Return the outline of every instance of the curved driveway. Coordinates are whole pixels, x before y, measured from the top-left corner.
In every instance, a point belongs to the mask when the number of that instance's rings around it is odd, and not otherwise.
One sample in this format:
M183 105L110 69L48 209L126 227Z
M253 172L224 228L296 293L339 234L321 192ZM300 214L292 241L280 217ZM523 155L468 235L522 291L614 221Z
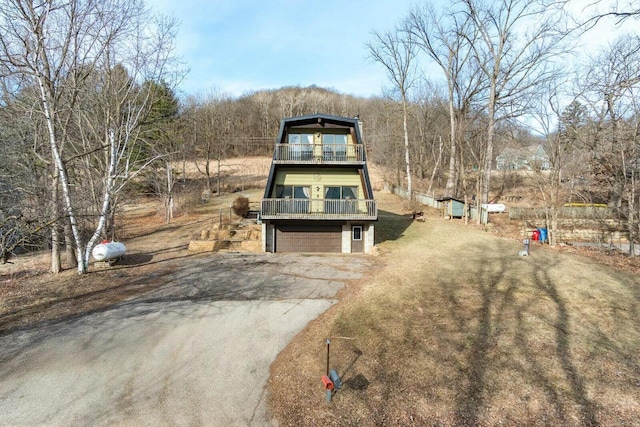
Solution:
M173 425L254 426L269 425L265 402L265 389L271 362L290 340L310 321L330 307L337 292L347 280L360 278L371 262L369 257L333 255L216 254L211 256L196 256L163 268L164 272L141 280L161 281L162 285L135 299L103 311L65 322L13 333L0 338L0 425Z

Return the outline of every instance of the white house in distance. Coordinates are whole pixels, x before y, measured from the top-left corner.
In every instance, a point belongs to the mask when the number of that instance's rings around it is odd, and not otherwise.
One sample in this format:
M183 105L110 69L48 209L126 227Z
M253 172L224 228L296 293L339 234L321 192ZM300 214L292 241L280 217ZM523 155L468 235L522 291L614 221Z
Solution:
M546 170L550 169L550 164L549 157L542 144L537 144L525 147L509 146L505 147L502 151L496 158L496 170L530 170L534 168L539 168L542 170Z

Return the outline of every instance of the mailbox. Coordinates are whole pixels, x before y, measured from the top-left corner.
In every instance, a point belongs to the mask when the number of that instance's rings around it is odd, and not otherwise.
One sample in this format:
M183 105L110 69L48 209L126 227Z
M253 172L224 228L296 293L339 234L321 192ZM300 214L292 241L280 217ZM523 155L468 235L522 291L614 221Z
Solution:
M322 378L323 385L325 389L331 391L334 389L334 385L330 378L326 375L323 375Z

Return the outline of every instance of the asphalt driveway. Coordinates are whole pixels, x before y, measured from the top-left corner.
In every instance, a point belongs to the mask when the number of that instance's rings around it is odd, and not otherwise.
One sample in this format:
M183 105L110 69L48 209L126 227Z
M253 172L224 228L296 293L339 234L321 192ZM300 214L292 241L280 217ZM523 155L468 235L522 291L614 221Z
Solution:
M346 280L360 278L372 261L370 257L333 255L218 254L214 256L190 258L142 280L163 282L147 294L109 309L64 322L0 336L0 425L169 425L258 426L270 424L265 404L265 388L269 373L269 366L276 356L305 325L332 305L337 291L344 286Z

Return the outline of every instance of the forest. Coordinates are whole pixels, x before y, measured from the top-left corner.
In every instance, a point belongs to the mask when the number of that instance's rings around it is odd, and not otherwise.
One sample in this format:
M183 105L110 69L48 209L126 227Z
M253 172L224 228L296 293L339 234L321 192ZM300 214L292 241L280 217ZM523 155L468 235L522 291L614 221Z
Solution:
M318 112L360 118L369 162L378 166L390 184L427 193L490 202L495 192L496 157L504 150L543 145L549 161L524 164L526 184L538 195L545 209L552 237L558 209L567 203L607 204L624 223L632 244L640 232L640 165L639 134L640 104L640 35L623 33L602 49L576 55L579 40L606 19L617 25L639 17L639 2L577 20L562 2L543 0L458 1L439 9L426 2L416 7L390 29L376 29L367 46L373 66L382 66L388 74L389 86L379 97L364 98L341 93L331 88L293 86L256 91L234 96L214 91L185 95L176 90L185 70L173 51L179 25L169 17L153 15L140 0L93 0L45 1L1 0L0 5L0 259L4 263L18 250L51 249L51 272L60 272L63 254L82 273L87 272L92 246L112 235L123 201L136 196L152 197L165 207L165 220L170 221L180 181L186 179L182 165L189 162L198 166L201 190L212 195L221 193L218 164L226 158L270 155L282 118Z

